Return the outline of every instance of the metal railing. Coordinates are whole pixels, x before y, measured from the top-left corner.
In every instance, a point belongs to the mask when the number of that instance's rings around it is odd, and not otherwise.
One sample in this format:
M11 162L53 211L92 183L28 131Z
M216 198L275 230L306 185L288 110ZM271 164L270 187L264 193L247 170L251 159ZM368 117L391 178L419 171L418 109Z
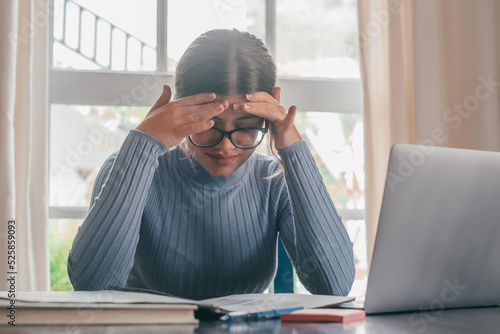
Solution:
M54 35L54 41L59 43L84 58L92 62L102 69L113 69L113 50L115 42L114 37L117 32L121 33L124 38L124 50L123 54L125 71L129 68L128 59L129 52L133 47L130 42L134 41L138 42L138 46L140 54L139 61L139 66L142 70L145 64L144 59L144 54L146 49L150 49L156 55L156 48L118 27L107 20L71 0L60 0L62 3L62 35L59 39ZM90 21L93 21L93 30L94 28L92 54L87 54L82 51L82 29L91 29L91 26L84 26L82 18L84 13L90 16ZM76 47L71 44L72 40L68 39L66 29L68 20L75 18L68 16L68 3L72 6L76 7L78 14L75 23L78 27ZM107 64L99 60L98 53L98 37L104 38L100 32L106 33L109 28L109 47L102 51L108 54L108 60Z

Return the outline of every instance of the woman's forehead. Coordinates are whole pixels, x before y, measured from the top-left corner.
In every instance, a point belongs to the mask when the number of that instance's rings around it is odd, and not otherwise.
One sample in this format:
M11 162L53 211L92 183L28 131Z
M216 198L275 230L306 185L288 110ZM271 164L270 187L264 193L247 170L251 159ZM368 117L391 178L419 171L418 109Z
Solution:
M249 120L247 121L258 120L264 120L260 117L240 110L238 111L234 111L233 106L234 105L230 104L228 109L227 109L221 114L215 117L213 117L214 120L219 121L242 121Z
M239 102L240 103L245 102L247 101L244 94L226 95L221 95L217 94L215 99L213 100L216 101L223 101L225 100L229 102L230 104Z
M244 94L237 94L235 95L217 95L214 101L227 101L229 104L228 108L221 114L212 119L216 121L221 121L234 122L239 121L256 122L260 120L263 121L263 118L254 115L246 112L240 107L238 111L235 111L234 106L236 104L240 104L246 102L248 102Z

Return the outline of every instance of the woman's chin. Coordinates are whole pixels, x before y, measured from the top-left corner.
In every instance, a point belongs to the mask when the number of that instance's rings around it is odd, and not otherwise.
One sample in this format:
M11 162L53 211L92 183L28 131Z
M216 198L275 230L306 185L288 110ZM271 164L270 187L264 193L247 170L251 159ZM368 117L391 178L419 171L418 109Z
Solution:
M217 167L219 166L211 168L205 170L209 171L207 172L213 176L220 177L225 177L229 176L234 173L234 171L238 168L232 168L228 166L224 167Z

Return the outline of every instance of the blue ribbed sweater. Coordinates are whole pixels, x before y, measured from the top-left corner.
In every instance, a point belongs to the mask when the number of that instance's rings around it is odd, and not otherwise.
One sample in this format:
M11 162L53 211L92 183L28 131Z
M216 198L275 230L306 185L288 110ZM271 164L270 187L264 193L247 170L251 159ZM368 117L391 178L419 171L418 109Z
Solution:
M277 238L279 234L302 283L311 293L345 295L349 292L354 278L354 265L352 244L331 200L312 156L304 140L278 152L285 164L284 172L272 178L267 178L281 167L274 159L255 153L229 177L214 177L193 159L194 168L178 146L167 150L158 140L138 130L131 130L119 151L111 156L102 167L95 182L88 216L80 227L68 256L68 273L75 290L94 290L105 289L110 285L152 289L191 299L201 299L237 293L252 293L265 291L276 273Z

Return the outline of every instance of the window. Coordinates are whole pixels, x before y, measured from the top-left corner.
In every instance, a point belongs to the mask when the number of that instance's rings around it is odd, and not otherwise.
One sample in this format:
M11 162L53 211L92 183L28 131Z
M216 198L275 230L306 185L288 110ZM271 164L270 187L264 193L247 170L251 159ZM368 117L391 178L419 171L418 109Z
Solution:
M51 119L50 148L50 202L51 270L52 290L72 289L66 274L66 256L78 227L87 213L94 180L101 165L110 154L118 150L128 132L140 122L161 93L162 84L173 85L173 72L180 56L190 42L202 32L215 28L236 28L253 33L265 41L276 60L279 71L278 85L282 87L282 103L286 106L294 104L300 108L295 122L312 151L331 195L355 245L357 277L362 280L366 275L364 208L363 138L361 111L361 92L358 61L355 54L345 52L345 45L357 45L356 0L316 0L307 2L296 0L185 0L181 1L151 0L136 2L85 0L54 0L51 40L50 102Z

